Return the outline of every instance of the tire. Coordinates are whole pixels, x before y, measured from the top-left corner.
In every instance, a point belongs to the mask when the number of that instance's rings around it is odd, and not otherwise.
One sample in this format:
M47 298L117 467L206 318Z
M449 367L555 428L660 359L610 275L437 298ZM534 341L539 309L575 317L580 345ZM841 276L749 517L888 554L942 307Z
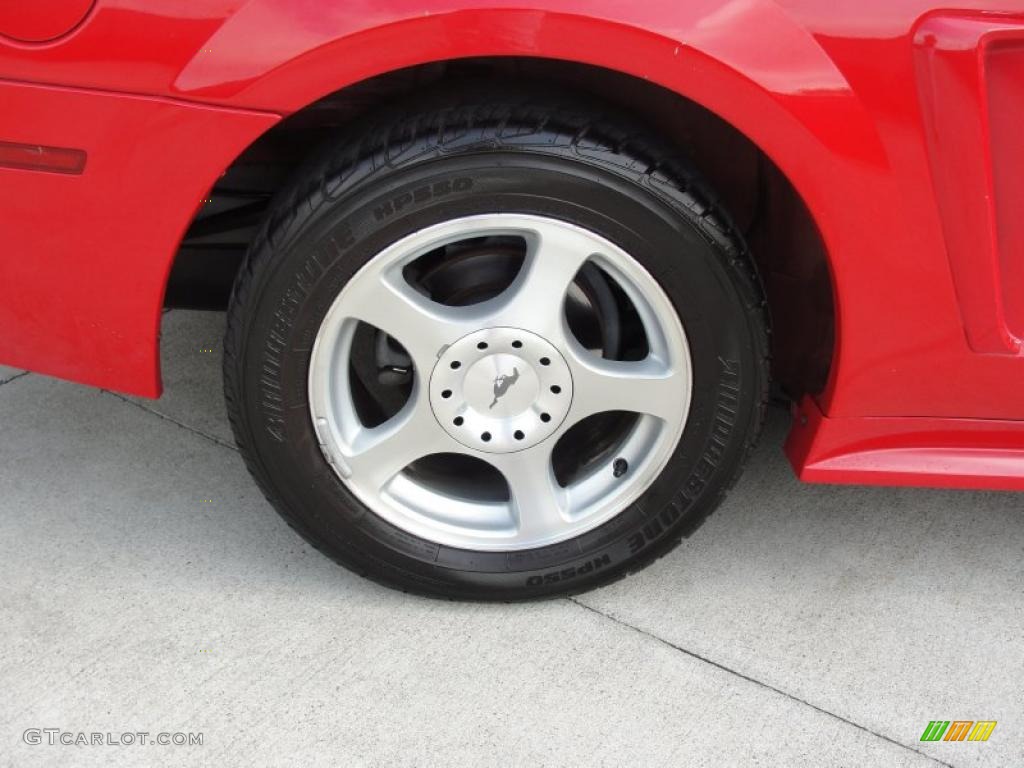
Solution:
M553 97L470 95L405 116L384 115L322 151L279 199L237 278L229 307L224 364L226 402L237 443L253 476L284 519L313 545L352 571L403 591L454 599L519 600L575 593L613 581L654 561L696 530L734 482L760 431L768 395L768 329L763 295L744 244L695 172L672 149L610 110ZM556 433L538 443L576 466L574 477L606 485L578 520L565 511L543 515L545 523L526 523L528 493L507 479L507 497L491 506L474 500L472 510L503 509L497 542L483 523L451 523L449 508L426 505L403 522L394 484L411 477L446 498L413 464L377 497L359 485L366 472L344 458L346 438L334 436L320 410L341 402L337 433L343 434L360 386L356 370L357 326L340 324L352 361L335 363L332 309L344 300L362 303L372 315L374 302L356 288L383 255L428 231L487 221L500 214L524 228L536 221L544 244L563 230L627 255L630 272L619 287L583 302L599 327L613 316L633 338L646 305L671 309L656 316L670 342L681 327L688 362L671 368L689 400L673 434L672 419L622 412L583 419L571 451L560 451ZM399 395L364 396L379 409L392 408L381 435L415 398L420 413L428 399L439 423L446 405L431 387L450 370L438 362L432 373L401 337L384 354L376 331L377 382L393 375ZM493 448L474 432L459 470L447 470L467 484L487 475L480 463L526 461L513 443ZM646 424L660 453L645 464L652 476L642 482L612 459ZM551 390L543 376L565 374L575 383L581 355L556 343L555 373L528 363L528 392ZM493 235L493 228L438 250L442 266L457 249L520 247L518 235ZM483 362L465 373L466 418L495 419L505 441L505 423L484 405L474 406L471 375ZM476 353L461 339L441 346L435 356ZM660 339L642 316L639 324L650 358ZM504 344L518 325L482 329ZM615 440L595 459L578 458L587 446ZM451 445L463 435L447 422L436 433ZM636 499L607 483L621 470ZM560 504L574 494L548 484L535 499L554 492ZM568 414L588 397L580 384L571 398ZM608 355L609 336L602 329L597 358ZM458 510L467 492L459 487L449 507ZM677 409L677 403L659 397L653 408ZM473 312L453 300L452 318ZM527 343L540 351L547 339L539 333ZM621 275L599 264L609 284ZM624 419L614 434L602 419ZM605 508L613 498L630 499L619 508ZM532 528L545 534L532 539L518 533ZM529 265L556 264L526 255ZM329 385L349 381L340 395ZM491 358L495 365L520 357ZM380 354L393 364L380 369Z

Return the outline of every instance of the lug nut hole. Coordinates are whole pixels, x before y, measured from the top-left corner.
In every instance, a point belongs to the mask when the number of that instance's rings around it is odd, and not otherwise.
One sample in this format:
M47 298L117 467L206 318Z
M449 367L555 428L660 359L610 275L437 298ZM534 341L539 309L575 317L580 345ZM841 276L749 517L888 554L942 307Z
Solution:
M488 343L482 341L477 344L477 348L481 350L486 350L488 347Z
M445 389L447 390L443 390L441 394L442 398L447 399L451 397L453 391Z
M522 347L523 345L521 341L519 340L514 340L512 343L512 347L518 349Z
M489 442L491 439L491 433L487 432L483 432L481 435L481 439L485 442Z
M463 417L459 416L458 416L454 418L453 423L457 426L461 426L464 422L464 421Z
M456 360L451 362L450 367L453 369L457 369L461 367L461 362Z
M553 385L550 387L550 391L555 394L559 394L561 391L561 387L558 385Z
M545 412L540 414L540 418L542 422L549 422L551 419L551 415Z
M550 359L546 357L542 357L539 362L542 366L546 366L550 365Z
M525 438L525 434L522 431L518 430L514 432L514 438L517 440L522 440Z

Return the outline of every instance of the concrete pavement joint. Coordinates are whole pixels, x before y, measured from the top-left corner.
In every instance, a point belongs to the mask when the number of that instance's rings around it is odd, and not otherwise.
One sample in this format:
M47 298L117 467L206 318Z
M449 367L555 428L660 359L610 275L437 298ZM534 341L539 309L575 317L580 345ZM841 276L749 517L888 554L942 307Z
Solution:
M946 768L956 768L952 764L945 762L914 748L816 705L799 697L742 673L692 651L686 649L637 626L585 604L574 597L567 597L568 601L617 624L649 638L661 644L701 662L708 664L734 676L761 687L814 710L908 751L912 752Z
M30 371L24 371L5 379L0 378L0 386L10 383L18 379L29 375Z
M236 452L238 451L237 447L217 437L183 423L171 417L157 411L117 393L107 390L101 390L103 393L111 396L148 413L173 424L180 428L212 442L220 446Z

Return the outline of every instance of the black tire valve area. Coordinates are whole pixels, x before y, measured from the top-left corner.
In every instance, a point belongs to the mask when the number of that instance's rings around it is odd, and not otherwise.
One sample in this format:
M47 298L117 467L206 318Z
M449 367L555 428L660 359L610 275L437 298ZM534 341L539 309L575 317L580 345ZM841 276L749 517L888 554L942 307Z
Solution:
M615 459L612 466L614 478L620 478L626 474L628 470L628 462L622 457Z

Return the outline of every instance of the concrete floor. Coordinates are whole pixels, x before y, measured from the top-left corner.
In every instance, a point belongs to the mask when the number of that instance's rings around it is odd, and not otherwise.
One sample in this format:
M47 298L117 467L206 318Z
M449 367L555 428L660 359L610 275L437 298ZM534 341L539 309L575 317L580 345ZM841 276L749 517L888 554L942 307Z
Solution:
M174 311L164 318L165 395L159 402L138 401L0 367L0 765L34 765L617 766L1024 766L1024 494L800 486L780 454L786 415L773 413L762 444L730 498L694 538L641 574L578 598L522 606L449 604L398 594L351 575L311 549L281 522L253 485L233 447L219 391L222 315ZM21 735L27 728L57 728L70 732L203 732L203 746L28 746ZM999 721L988 743L922 743L917 740L931 719Z

